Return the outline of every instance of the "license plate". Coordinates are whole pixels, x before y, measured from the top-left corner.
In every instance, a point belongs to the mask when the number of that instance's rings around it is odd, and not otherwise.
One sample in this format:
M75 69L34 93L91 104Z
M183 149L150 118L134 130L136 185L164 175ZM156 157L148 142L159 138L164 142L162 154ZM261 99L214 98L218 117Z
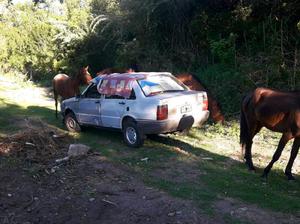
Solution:
M181 113L186 113L192 111L192 106L189 104L185 104L185 105L181 107Z

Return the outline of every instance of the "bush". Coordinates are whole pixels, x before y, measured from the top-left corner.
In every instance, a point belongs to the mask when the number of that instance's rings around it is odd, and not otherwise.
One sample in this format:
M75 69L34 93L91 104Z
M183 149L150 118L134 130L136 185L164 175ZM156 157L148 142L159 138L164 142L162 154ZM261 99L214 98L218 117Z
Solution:
M197 71L197 76L205 85L217 100L221 106L223 112L227 115L232 115L237 113L240 109L240 101L242 96L245 92L244 86L246 81L243 75L238 71L229 66L224 66L224 64L217 64L215 65L209 66L205 69L200 69L202 70Z

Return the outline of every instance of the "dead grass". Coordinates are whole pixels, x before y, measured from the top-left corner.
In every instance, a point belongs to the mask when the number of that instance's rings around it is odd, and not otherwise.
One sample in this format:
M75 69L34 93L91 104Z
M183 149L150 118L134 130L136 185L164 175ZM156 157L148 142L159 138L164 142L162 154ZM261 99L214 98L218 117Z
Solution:
M26 124L26 128L14 134L0 137L0 156L6 156L20 158L23 160L34 162L45 162L49 161L51 157L57 156L62 153L60 150L65 147L68 142L71 142L71 138L65 133L49 126L41 121L36 121L32 122L27 120ZM34 123L36 125L31 125Z

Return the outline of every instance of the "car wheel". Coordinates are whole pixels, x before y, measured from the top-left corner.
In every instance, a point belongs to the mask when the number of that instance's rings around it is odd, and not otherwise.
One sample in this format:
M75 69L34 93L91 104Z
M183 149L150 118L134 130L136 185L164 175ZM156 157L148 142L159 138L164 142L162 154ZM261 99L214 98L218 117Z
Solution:
M64 123L65 125L68 130L68 131L73 132L79 132L81 131L81 127L77 121L76 117L75 117L74 113L71 112L66 115L65 114Z
M128 120L130 121L126 121L123 126L123 135L125 143L130 147L134 147L136 148L142 146L144 142L144 138L137 126L137 125L134 121Z

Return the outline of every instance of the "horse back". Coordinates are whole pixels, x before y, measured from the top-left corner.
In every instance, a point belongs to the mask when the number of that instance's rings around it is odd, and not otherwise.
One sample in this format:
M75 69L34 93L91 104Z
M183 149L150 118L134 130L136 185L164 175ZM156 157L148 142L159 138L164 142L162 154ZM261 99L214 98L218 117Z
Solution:
M124 73L128 72L128 69L124 68L107 68L105 69L104 69L96 73L97 77L98 75L102 75L106 74L106 75L114 73Z
M52 84L53 82L53 89L55 93L59 95L64 99L66 99L72 97L76 95L73 84L72 80L68 75L64 74L57 74L53 79Z
M54 76L53 80L57 81L60 80L67 80L71 78L67 75L65 74L58 74Z
M187 86L191 89L194 90L201 91L205 91L206 89L204 87L200 82L200 81L195 78L194 77L193 75L185 73L181 74L179 74L175 75L177 79L184 83Z
M300 109L300 94L297 92L290 92L278 91L266 88L258 88L254 91L253 96L253 106L261 110L267 115L273 115L271 114L276 113L285 112L283 113L296 111Z
M269 129L274 131L285 132L290 131L292 126L293 127L297 126L300 127L300 94L297 92L287 92L274 90L266 88L258 88L253 91L251 106L256 120Z

